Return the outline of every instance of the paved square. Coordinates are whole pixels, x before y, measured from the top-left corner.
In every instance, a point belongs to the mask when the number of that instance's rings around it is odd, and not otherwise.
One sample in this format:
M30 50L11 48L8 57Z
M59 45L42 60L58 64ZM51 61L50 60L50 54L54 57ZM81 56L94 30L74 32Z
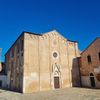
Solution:
M22 94L14 92L12 92L4 90L0 90L0 100L100 100L100 91L99 89L95 90L97 89L92 89L76 88L65 88L67 89L62 89L51 91L47 91L35 93L27 94Z

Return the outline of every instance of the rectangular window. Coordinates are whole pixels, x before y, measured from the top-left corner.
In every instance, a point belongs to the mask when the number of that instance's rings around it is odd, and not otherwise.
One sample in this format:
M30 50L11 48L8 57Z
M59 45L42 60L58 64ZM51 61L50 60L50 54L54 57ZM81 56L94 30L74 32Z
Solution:
M22 58L23 57L23 53L21 53Z
M88 54L87 59L88 63L91 63L91 56L89 55Z
M100 52L98 53L99 59L100 61Z

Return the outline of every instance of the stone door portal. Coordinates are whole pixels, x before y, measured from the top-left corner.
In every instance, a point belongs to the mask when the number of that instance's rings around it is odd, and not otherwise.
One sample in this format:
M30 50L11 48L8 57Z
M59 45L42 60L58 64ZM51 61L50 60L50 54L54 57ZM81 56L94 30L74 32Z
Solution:
M54 77L54 87L55 89L60 88L59 77Z

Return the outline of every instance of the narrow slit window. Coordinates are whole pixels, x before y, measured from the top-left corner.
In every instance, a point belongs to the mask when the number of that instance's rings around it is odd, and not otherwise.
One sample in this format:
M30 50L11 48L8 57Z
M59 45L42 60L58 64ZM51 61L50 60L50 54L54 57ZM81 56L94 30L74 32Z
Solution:
M12 50L12 57L14 57L14 47Z
M25 41L21 40L21 51L23 51L24 42Z
M17 53L19 53L19 42L17 45Z

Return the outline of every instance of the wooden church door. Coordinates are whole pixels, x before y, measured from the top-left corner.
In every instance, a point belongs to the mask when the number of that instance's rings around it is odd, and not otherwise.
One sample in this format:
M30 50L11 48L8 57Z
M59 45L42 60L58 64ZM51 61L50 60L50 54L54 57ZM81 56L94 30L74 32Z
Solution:
M60 88L59 77L54 77L54 85L55 89Z

